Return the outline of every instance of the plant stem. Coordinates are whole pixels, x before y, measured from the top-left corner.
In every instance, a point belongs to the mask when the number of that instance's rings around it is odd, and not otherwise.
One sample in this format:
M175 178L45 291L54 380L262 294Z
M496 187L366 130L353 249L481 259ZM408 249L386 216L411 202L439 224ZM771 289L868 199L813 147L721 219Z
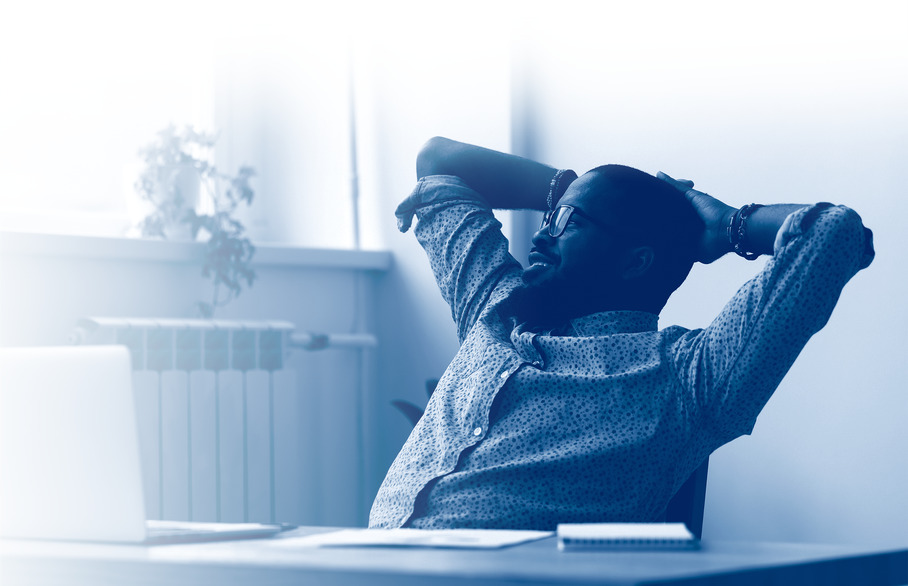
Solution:
M219 290L220 285L219 281L215 280L213 289L213 293L211 307L211 316L213 319L215 310L218 306L218 302Z

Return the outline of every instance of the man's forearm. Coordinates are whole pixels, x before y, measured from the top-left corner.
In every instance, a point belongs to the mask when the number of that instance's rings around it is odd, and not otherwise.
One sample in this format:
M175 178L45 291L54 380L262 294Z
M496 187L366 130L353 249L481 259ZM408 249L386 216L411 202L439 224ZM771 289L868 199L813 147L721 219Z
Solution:
M552 180L557 170L546 165L524 158L435 136L422 147L417 159L417 178L433 175L453 175L459 177L482 196L494 209L528 209L547 210L546 200Z
M788 215L804 207L807 204L773 204L757 208L746 220L746 226L743 246L750 252L769 255L773 254L774 243L778 232Z
M738 243L742 252L764 254L773 254L776 235L787 217L792 213L804 207L806 204L777 204L763 205L748 209L746 214L714 197L693 188L693 182L688 180L677 180L661 172L656 176L671 184L685 195L703 222L704 229L699 246L697 260L703 263L710 263L736 249L734 243Z
M778 232L788 215L804 207L807 204L778 204L762 205L753 210L743 221L744 226L743 239L738 239L735 234L729 235L729 226L735 231L739 224L732 221L733 217L740 210L724 204L724 212L711 222L712 226L707 226L707 233L710 242L706 244L709 249L716 251L715 256L720 256L734 250L733 241L740 241L742 248L744 252L772 255L775 239Z

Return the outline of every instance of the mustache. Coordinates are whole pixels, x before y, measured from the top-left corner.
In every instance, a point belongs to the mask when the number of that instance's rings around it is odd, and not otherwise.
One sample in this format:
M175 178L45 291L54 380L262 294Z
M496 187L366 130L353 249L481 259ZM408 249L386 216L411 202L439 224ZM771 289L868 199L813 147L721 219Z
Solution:
M536 246L534 246L529 250L528 257L535 254L541 256L547 260L552 261L557 260L551 253L551 249L541 249Z

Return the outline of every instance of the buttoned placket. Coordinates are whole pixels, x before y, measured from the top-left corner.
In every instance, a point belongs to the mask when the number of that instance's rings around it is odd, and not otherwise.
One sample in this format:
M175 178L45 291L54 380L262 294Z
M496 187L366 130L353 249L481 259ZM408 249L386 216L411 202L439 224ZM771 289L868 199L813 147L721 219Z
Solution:
M498 376L499 380L499 384L497 386L496 393L507 382L508 378L518 370L520 364L509 363L505 362L504 368ZM471 437L477 441L482 439L486 430L480 421L478 420L470 432ZM487 412L482 415L488 416Z

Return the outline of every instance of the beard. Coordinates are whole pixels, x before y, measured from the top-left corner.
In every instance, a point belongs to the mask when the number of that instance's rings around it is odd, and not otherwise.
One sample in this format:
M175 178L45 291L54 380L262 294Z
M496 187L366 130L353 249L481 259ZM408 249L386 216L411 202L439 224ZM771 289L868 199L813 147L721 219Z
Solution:
M518 324L524 324L530 329L535 331L552 330L564 325L574 316L563 294L552 283L532 284L524 281L501 306L499 310L504 317L513 319Z

